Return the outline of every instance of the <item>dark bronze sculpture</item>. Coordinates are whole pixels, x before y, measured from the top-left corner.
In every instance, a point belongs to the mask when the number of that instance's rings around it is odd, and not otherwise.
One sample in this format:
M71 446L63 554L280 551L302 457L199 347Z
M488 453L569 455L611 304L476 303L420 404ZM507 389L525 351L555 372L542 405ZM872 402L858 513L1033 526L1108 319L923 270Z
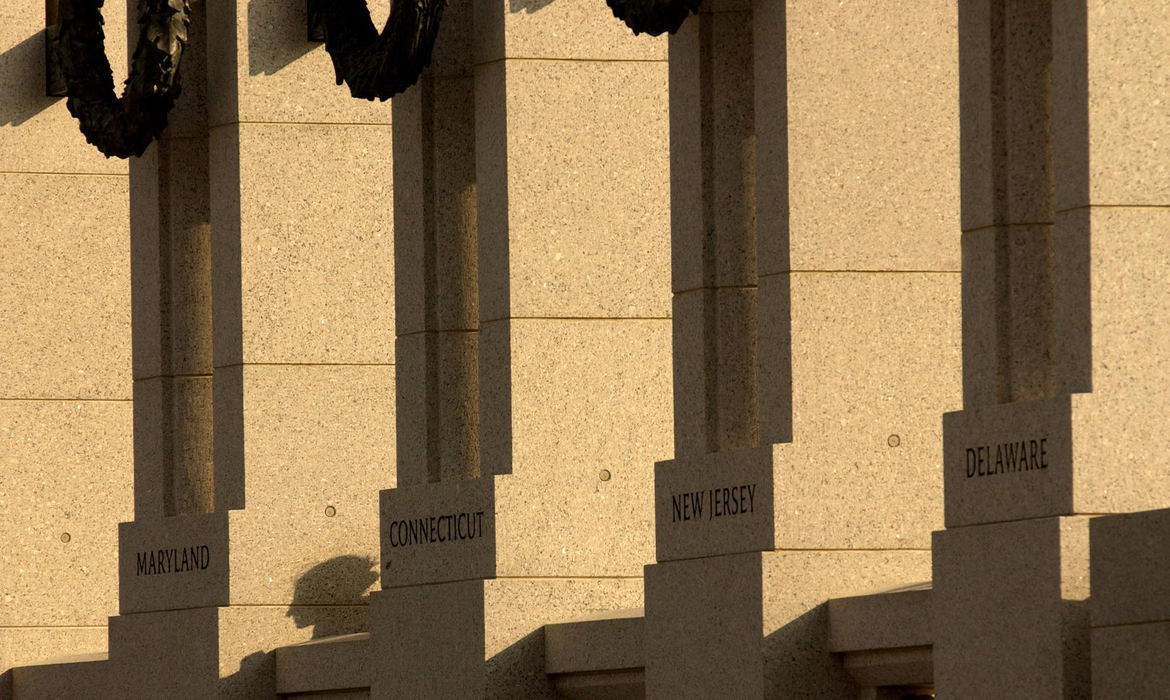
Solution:
M167 116L180 92L179 65L187 39L189 8L186 0L140 0L138 6L139 36L130 67L129 76L122 98L115 97L111 67L105 54L101 10L104 0L59 0L60 27L57 48L67 87L69 111L79 122L86 139L108 157L140 156L167 126Z
M620 19L637 34L644 32L653 36L659 35L665 32L672 33L676 32L686 18L697 11L702 0L607 0L607 3L616 17Z
M404 91L416 82L423 69L429 64L433 46L446 0L393 0L389 19L380 36L371 20L364 0L309 0L310 27L319 22L322 27L326 49L334 64L337 84L347 83L354 98L385 100Z

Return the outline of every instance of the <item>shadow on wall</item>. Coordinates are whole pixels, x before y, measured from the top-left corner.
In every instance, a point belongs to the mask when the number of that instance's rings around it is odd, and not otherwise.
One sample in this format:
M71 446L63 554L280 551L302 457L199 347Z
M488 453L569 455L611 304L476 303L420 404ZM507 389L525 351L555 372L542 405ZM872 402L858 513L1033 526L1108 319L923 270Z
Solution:
M10 76L11 82L7 83L0 94L0 125L9 126L19 125L48 108L62 98L45 96L45 63L44 34L39 30L29 38L0 55L0 75Z
M552 683L545 671L545 642L544 627L541 626L489 659L485 671L485 697L522 697L534 700L555 700L558 696Z
M363 605L367 603L367 592L378 579L376 563L367 556L346 555L332 558L314 566L299 577L294 589L293 600L311 602L290 606L288 613L298 628L312 627L312 639L356 632L351 625L337 615L332 606L345 605Z
M378 579L375 562L369 557L346 555L329 559L314 566L301 575L294 587L293 600L299 602L289 607L287 616L292 618L298 629L312 627L311 638L315 639L363 631L367 629L367 616L364 610L355 615L352 606L367 604L367 591ZM238 671L220 679L219 690L221 697L270 697L275 684L275 655L273 650L253 652L241 660Z
M303 0L252 0L248 5L248 58L250 75L273 74L317 48L319 44L307 41L307 2Z
M531 14L551 4L554 0L509 0L509 9L511 13L518 13L523 12Z

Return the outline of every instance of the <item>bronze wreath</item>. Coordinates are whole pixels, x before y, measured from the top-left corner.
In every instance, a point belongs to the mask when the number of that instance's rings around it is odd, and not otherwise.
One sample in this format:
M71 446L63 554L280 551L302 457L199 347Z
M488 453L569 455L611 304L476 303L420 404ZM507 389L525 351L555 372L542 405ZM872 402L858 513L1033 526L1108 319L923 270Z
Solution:
M354 98L386 100L412 86L429 62L446 0L393 0L389 18L380 36L371 20L364 0L309 0L309 15L322 23L326 49L334 64L337 84L347 83Z
M67 108L79 122L86 139L108 157L140 156L167 126L167 115L180 93L179 64L185 44L190 20L187 0L139 0L138 11L140 30L123 96L118 98L114 95L112 72L105 52L101 10L104 0L59 0L60 31L58 49L67 86Z
M688 16L698 11L701 0L606 0L616 18L620 19L637 34L644 32L653 36L657 36L665 32L674 34Z

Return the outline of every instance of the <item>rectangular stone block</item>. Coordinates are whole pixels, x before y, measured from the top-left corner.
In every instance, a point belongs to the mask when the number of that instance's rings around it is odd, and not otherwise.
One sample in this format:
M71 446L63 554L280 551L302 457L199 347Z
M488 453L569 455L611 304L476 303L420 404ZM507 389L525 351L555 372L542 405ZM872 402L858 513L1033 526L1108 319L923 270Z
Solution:
M1092 631L1092 697L1097 700L1110 700L1153 699L1163 696L1170 682L1170 676L1165 660L1170 653L1170 622L1156 622L1147 624L1128 625L1113 627L1094 627Z
M301 125L245 124L213 128L211 142L212 205L216 367L241 363L393 363L394 310L391 173L388 126L381 125L311 126ZM325 160L317 156L325 151L332 155Z
M756 166L751 14L741 9L702 14L685 23L671 42L671 54L680 64L671 69L671 170L674 181L671 186L672 289L677 293L702 287L754 285L756 276L755 177Z
M41 665L20 667L11 670L12 698L46 698L69 697L112 698L116 697L113 680L110 676L109 665L104 654L70 657ZM0 698L3 692L0 688Z
M497 512L513 516L499 522L498 553L501 576L634 576L653 556L653 462L669 454L671 441L670 414L669 322L663 320L514 320L504 324L487 324L481 334L481 459L483 474L511 474L513 478L497 482ZM490 327L507 325L507 346L487 332ZM489 385L489 376L505 370L508 383ZM507 351L507 364L495 364L494 355Z
M52 626L6 627L0 631L0 675L15 667L41 663L64 656L76 657L82 655L98 656L107 652L107 629L105 625L97 626L59 627ZM4 686L0 680L0 690Z
M0 627L101 625L117 609L116 534L111 523L132 517L131 406L126 401L6 401L0 403L0 543Z
M205 135L187 138L169 136L152 145L142 157L131 161L131 301L134 320L133 330L134 374L136 379L167 375L208 374L212 366L210 213L208 172L208 143Z
M947 526L1061 515L1112 513L1147 510L1166 506L1163 494L1170 483L1160 456L1170 451L1170 438L1160 426L1160 412L1137 400L1093 394L1076 394L1040 401L1003 404L944 415L944 449Z
M935 689L941 696L970 698L1083 698L1089 695L1088 518L1046 518L1003 523L954 528L935 533L933 550L934 646Z
M556 59L602 61L666 61L666 37L636 36L607 9L599 12L596 5L580 0L553 3L543 0L493 0L475 4L474 60L478 64L504 59Z
M489 578L495 575L496 545L497 539L494 476L449 483L423 484L380 491L382 584L384 589L433 583Z
M822 7L795 3L787 7L787 114L792 270L957 270L959 266L958 107L958 68L955 6L919 0L892 12L880 5ZM783 257L761 254L761 274L787 271L769 266ZM906 231L913 231L914 245L906 245Z
M447 332L400 335L396 342L397 363L396 367L398 474L398 484L415 485L437 480L446 481L475 477L479 472L479 447L478 333L451 331Z
M207 6L208 43L208 116L212 127L245 122L379 124L388 125L391 108L383 103L351 98L347 86L335 86L333 65L323 46L306 40L306 3L259 0L254 2ZM386 0L379 0L368 5L377 28L384 26L390 3Z
M1164 405L1170 355L1165 339L1170 332L1170 300L1163 294L1166 262L1170 255L1170 242L1164 232L1170 228L1170 207L1093 207L1087 217L1073 212L1059 219L1054 236L1060 260L1075 269L1056 278L1057 283L1072 287L1058 298L1069 308L1057 310L1073 317L1056 330L1067 330L1081 352L1091 357L1090 387L1094 394L1141 397L1141 402ZM1091 320L1091 331L1082 327Z
M373 658L382 661L372 666L371 697L418 697L477 698L484 696L485 675L484 658L484 581L468 580L432 585L400 587L374 593L371 600L370 623Z
M772 450L768 447L736 451L724 451L658 463L655 470L655 543L658 562L769 550L774 547L773 522L774 503Z
M760 346L761 366L777 366L791 359L792 443L776 445L776 546L782 548L928 548L928 533L942 523L942 479L939 414L959 403L959 281L956 274L793 273L791 277L791 348L773 344ZM784 283L779 275L762 279L763 295L776 297L766 286ZM868 507L856 507L861 493Z
M1166 546L1170 529L1170 510L1157 510L1137 513L1099 517L1091 521L1092 622L1095 627L1170 621L1170 553Z
M934 640L931 588L929 583L901 586L890 590L865 595L835 598L828 601L829 647L833 652L844 652L919 647L929 647Z
M126 175L126 163L119 159L108 159L86 141L76 121L67 110L64 98L45 96L45 38L46 14L43 2L8 3L4 11L4 20L0 35L0 72L5 77L0 92L0 159L6 172L86 174L100 173ZM107 6L103 12L106 54L113 70L113 84L120 87L125 80L127 67L127 13L119 6Z
M230 580L230 514L222 512L120 523L118 544L119 610L122 615L152 611L212 607L229 602Z
M569 622L549 624L544 627L546 663L545 668L547 674L568 674L643 668L645 663L645 619L642 607L602 612Z
M1158 3L1131 2L1116 6L1094 1L1086 9L1064 8L1064 12L1080 14L1081 26L1069 23L1063 38L1076 43L1062 57L1070 64L1054 66L1054 71L1086 71L1085 92L1073 97L1080 100L1079 109L1087 112L1087 144L1069 138L1066 148L1088 149L1082 163L1087 169L1087 189L1070 188L1057 207L1064 209L1090 204L1129 205L1170 205L1170 114L1164 109L1149 109L1151 102L1170 91L1170 77L1165 70L1152 70L1170 58L1170 8Z
M961 227L964 232L992 225L996 220L995 159L998 152L994 145L995 113L992 96L995 79L992 58L993 34L991 0L974 0L957 5L957 47L961 58L958 62L959 131L961 207ZM962 269L968 270L965 256Z
M682 341L674 343L674 394L677 398L675 409L675 455L680 456L696 456L718 449L744 448L758 443L757 292L756 287L733 287L729 288L705 288L674 295L671 334Z
M127 180L123 177L0 173L0 220L5 221L6 253L0 261L0 298L11 300L0 307L0 343L9 359L0 370L0 396L18 398L130 399L129 232L127 218Z
M507 61L502 71L480 72L476 77L478 226L479 230L480 314L482 321L515 317L563 317L666 318L669 314L669 223L666 67L662 62L561 62ZM506 192L488 184L494 177L505 177ZM602 90L611 97L599 103L594 97Z
M484 655L487 660L485 697L553 697L553 685L545 670L545 637L542 626L578 617L637 606L643 599L643 580L639 577L501 578L484 582L485 620Z
M183 610L119 615L110 619L110 645L109 662L112 674L122 688L129 688L145 696L166 697L214 697L219 674L218 641L218 610L214 607Z
M999 332L998 328L999 296L997 280L996 228L984 228L962 233L961 300L963 399L963 406L967 409L999 403L1002 389L999 361ZM1045 337L1036 335L1036 342L1042 342Z
M332 694L360 688L367 692L362 696L368 698L371 671L370 636L367 632L318 639L278 648L274 651L276 670L275 690L280 694L311 693Z
M395 154L394 158L396 329L399 336L424 330L469 330L478 326L477 196L474 122L466 117L474 112L474 79L468 75L437 77L428 71L417 85L395 99Z
M1073 513L1074 470L1073 465L1072 404L1067 397L1002 404L944 414L944 470L946 523L948 527Z
M755 115L755 216L757 267L759 276L791 271L790 231L790 209L787 42L776 41L775 37L787 34L787 3L752 2L754 111Z
M648 698L696 698L726 695L737 697L763 697L764 690L762 642L763 638L761 554L752 553L657 564L646 567L646 689Z
M271 695L275 686L276 670L273 648L305 641L312 635L348 634L363 623L365 606L320 606L306 617L302 609L277 605L218 607L121 615L111 619L110 672L124 688L131 688L143 697L213 697L243 700Z
M121 524L119 561L121 612L130 613L227 605L248 606L333 606L358 605L369 587L378 581L373 545L375 534L373 517L338 506L331 517L328 513L227 511ZM150 553L156 554L152 567Z

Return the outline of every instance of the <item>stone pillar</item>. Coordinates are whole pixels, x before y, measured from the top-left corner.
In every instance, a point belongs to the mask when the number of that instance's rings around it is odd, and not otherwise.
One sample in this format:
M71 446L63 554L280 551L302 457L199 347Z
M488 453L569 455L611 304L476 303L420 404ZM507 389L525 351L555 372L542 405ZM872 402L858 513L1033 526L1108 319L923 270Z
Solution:
M1170 668L1164 662L1170 650L1170 550L1165 544L1170 533L1170 510L1162 510L1101 517L1091 520L1091 611L1092 697L1098 700L1120 700L1124 698L1156 698L1163 694L1170 680Z
M963 143L964 411L945 416L946 531L935 534L936 678L939 697L1089 697L1089 529L1086 515L1145 509L1165 505L1167 436L1162 428L1167 298L1161 279L1166 262L1167 116L1149 102L1168 87L1165 63L1168 14L1160 3L987 2L962 3L960 15Z
M131 249L135 414L135 520L213 511L211 230L208 172L208 145L205 2L191 4L191 26L181 65L182 94L169 116L167 132L139 158L130 158L131 214ZM137 33L137 17L131 17L131 27Z
M42 0L17 0L5 3L0 24L0 215L3 252L0 260L0 470L0 698L8 699L11 688L9 669L64 654L100 652L106 648L106 618L116 611L116 539L110 523L132 517L131 437L130 242L127 207L127 167L123 161L106 159L86 141L62 98L45 97L45 51L46 3ZM118 86L126 74L126 16L121 5L105 8L106 48Z
M675 459L656 465L657 564L646 569L647 697L741 697L852 696L856 691L825 639L825 600L928 578L930 531L941 521L938 414L958 399L958 261L955 171L955 76L953 15L939 4L834 6L728 1L707 2L671 39L672 205L676 427L691 425L687 439L677 436Z
M120 615L111 621L111 671L145 697L255 697L272 692L274 646L365 628L364 593L375 580L376 505L369 488L393 482L393 288L389 106L353 100L332 82L332 66L322 47L305 42L305 6L262 0L206 5L206 35L193 25L191 53L206 53L206 127L190 134L181 108L176 109L177 128L157 148L158 188L135 189L136 242L156 240L170 252L136 248L135 283L144 287L135 304L136 376L150 377L161 339L164 375L209 372L210 377L186 378L198 391L184 394L173 381L171 398L154 416L148 403L138 415L144 438L135 454L141 479L135 520L120 527ZM196 446L201 470L181 469L179 445ZM184 64L184 88L199 85L201 64ZM197 230L201 206L210 225L210 236L180 238ZM189 405L193 415L212 415L201 430L181 413ZM151 445L170 440L172 457L151 452ZM152 315L156 297L165 315ZM156 266L169 253L170 266Z
M395 131L399 381L399 487L382 493L382 586L373 607L374 697L554 697L544 671L541 626L597 611L636 606L641 601L641 567L651 556L649 465L670 448L666 88L665 42L628 36L620 23L588 2L453 1L445 12L431 67L416 86L395 100Z

